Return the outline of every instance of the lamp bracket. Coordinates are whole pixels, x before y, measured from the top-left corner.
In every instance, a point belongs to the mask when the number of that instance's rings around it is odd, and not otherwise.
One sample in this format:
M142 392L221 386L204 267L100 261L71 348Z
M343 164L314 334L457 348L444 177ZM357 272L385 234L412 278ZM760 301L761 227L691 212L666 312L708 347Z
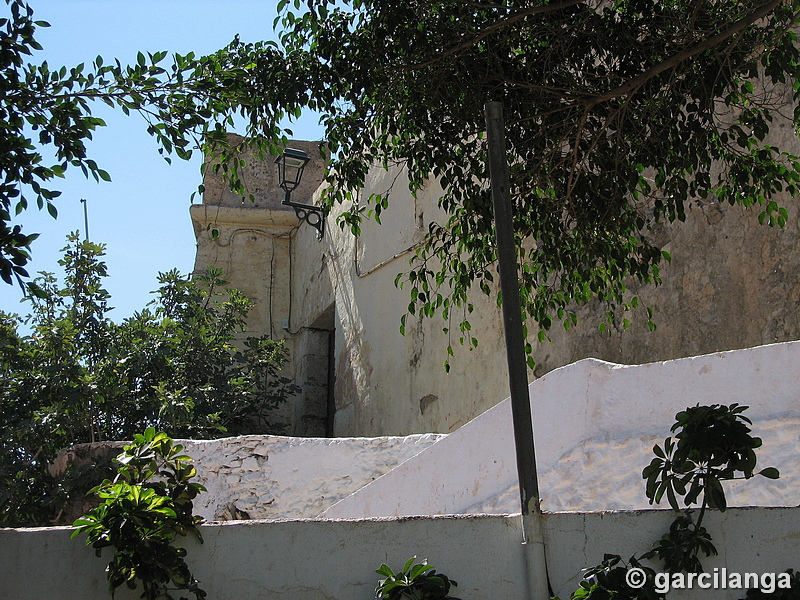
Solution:
M294 208L297 218L305 222L317 230L317 239L323 239L325 228L325 211L319 207L293 202L287 198L283 200L282 204Z

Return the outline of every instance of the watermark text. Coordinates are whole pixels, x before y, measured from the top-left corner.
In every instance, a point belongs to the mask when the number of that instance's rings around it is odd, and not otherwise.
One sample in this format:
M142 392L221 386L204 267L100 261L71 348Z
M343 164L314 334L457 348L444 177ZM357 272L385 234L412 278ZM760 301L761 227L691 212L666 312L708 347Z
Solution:
M660 594L665 594L674 589L759 589L764 593L772 593L777 589L791 589L791 579L789 573L742 573L730 571L726 568L714 568L713 572L691 573L656 573L654 577L655 591ZM637 589L642 588L647 582L647 576L645 570L639 567L629 568L626 574L626 583L631 587Z

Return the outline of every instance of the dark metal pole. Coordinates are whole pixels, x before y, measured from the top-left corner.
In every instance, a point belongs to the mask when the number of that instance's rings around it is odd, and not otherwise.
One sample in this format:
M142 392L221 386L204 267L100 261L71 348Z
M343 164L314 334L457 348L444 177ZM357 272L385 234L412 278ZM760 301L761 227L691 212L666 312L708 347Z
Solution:
M86 199L82 199L80 200L83 205L84 212L85 228L85 240L88 241L89 239L89 235L88 212L88 203Z
M485 107L490 175L496 234L499 271L514 433L521 505L524 551L527 567L529 599L534 600L546 600L550 598L544 542L544 532L540 503L528 382L517 268L517 255L514 234L502 102L488 102Z
M501 102L490 102L485 105L491 186L497 242L498 265L502 298L502 308L506 345L514 431L522 510L523 515L540 509L534 442L528 383L517 269L517 256L514 235L504 128L503 107Z

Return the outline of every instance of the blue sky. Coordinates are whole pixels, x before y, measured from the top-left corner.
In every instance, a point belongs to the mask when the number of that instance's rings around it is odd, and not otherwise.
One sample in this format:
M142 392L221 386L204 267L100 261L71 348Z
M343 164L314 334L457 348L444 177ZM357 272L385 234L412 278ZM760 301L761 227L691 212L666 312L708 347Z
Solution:
M98 130L88 145L89 155L113 177L111 183L86 180L78 169L53 186L64 193L55 201L59 212L57 221L33 206L17 218L27 233L39 232L42 236L32 244L33 258L28 272L50 271L61 274L57 263L68 232L85 229L81 197L87 200L91 241L107 244L106 260L110 274L104 285L111 295L112 319L119 321L145 306L151 297L149 292L157 288L157 273L175 268L186 274L193 269L195 241L189 217L190 196L201 182L199 154L187 163L174 157L171 167L158 155L156 142L146 133L144 120L136 115L126 116L98 102L93 113L105 120L108 126ZM52 27L37 29L37 38L44 48L30 60L38 64L46 59L51 68L91 62L99 54L107 61L117 57L123 64L135 62L137 51L208 54L226 45L237 33L245 43L272 38L276 0L29 0L37 20L47 20ZM0 283L0 310L26 314L19 288ZM319 139L321 132L313 116L291 126L297 139ZM6 3L0 3L2 17L9 13Z

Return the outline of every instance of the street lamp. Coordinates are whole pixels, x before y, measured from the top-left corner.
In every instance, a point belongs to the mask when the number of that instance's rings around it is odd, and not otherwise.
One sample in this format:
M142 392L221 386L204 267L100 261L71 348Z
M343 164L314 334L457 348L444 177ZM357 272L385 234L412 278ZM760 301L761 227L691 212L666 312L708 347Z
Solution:
M310 160L309 156L301 150L287 148L274 161L278 169L279 186L285 191L285 197L282 204L294 208L297 218L309 224L317 230L317 238L321 239L324 234L325 225L324 210L318 207L299 203L291 201L291 192L299 186L305 167Z

